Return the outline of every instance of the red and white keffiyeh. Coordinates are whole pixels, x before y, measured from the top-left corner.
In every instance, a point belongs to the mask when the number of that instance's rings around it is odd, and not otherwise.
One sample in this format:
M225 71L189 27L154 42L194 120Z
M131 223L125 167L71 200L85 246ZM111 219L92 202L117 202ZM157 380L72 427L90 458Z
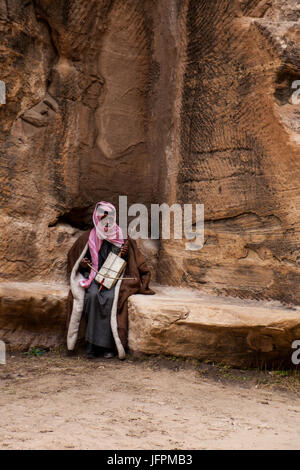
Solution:
M93 219L94 227L91 231L89 237L88 244L91 255L93 268L98 270L98 254L104 238L114 245L121 247L124 242L122 230L116 223L116 209L110 202L102 201L96 204L93 215ZM96 275L97 274L92 268L88 278L83 280L79 281L79 285L85 288L89 287ZM103 216L104 212L108 212L108 216L101 219L101 215Z

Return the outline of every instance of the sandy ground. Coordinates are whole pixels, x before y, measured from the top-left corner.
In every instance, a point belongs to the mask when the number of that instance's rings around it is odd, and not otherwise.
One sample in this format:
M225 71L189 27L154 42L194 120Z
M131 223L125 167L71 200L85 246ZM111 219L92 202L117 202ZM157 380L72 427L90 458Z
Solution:
M275 389L249 372L222 370L221 374L202 366L158 358L139 360L130 359L122 362L117 359L101 359L96 362L87 361L84 357L67 357L58 354L46 353L39 358L20 355L9 357L6 365L0 365L0 449L209 449L300 449L300 386L293 391Z

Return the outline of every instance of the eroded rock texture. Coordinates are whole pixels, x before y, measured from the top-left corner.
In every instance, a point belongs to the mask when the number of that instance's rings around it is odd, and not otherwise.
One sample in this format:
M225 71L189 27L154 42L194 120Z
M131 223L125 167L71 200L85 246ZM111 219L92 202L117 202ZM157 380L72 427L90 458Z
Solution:
M7 87L7 103L0 106L1 130L0 135L1 229L0 281L66 281L66 252L80 232L90 226L91 214L96 200L107 199L118 205L118 195L128 195L128 203L142 202L148 205L155 202L203 203L205 207L205 245L200 252L185 251L183 242L163 240L152 264L159 283L192 286L204 291L244 298L274 299L299 304L300 174L300 105L292 104L292 83L300 78L300 6L297 0L28 0L0 0L1 65L0 74Z
M80 230L88 227L95 202L105 198L117 204L119 194L128 195L129 203L142 201L148 204L158 197L158 179L163 153L157 140L158 131L156 114L163 101L158 102L154 91L160 78L160 68L154 56L154 12L151 8L151 2L102 0L46 1L2 0L1 5L1 78L7 84L7 104L1 107L1 248L3 257L1 261L1 278L22 280L50 278L60 280L65 279L65 261L66 251Z
M186 44L178 129L177 171L172 179L176 199L182 203L201 202L205 204L206 231L204 248L199 252L184 251L181 243L164 242L160 266L160 280L171 279L173 283L190 285L221 294L252 298L270 298L299 303L299 268L300 136L299 105L292 104L292 83L300 77L299 21L300 5L298 1L246 1L189 1L186 8ZM176 261L176 267L169 261L170 257Z

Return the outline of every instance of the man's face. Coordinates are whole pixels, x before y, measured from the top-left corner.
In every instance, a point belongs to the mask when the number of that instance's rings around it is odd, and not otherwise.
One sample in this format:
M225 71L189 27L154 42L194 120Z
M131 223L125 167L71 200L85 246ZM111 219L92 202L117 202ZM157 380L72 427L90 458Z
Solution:
M99 208L97 211L98 216L101 224L102 225L105 227L109 227L113 226L114 222L114 213L113 211L109 213L109 212Z

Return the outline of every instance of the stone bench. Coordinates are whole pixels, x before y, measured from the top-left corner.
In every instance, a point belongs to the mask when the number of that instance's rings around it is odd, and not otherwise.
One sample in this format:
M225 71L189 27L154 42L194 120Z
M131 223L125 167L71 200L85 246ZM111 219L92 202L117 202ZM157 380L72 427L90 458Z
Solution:
M258 365L258 361L290 361L292 353L291 345L294 339L300 339L300 307L287 308L275 302L259 302L203 295L198 291L180 288L154 286L155 296L135 295L129 298L129 348L134 353L159 354L194 358L238 366ZM25 350L32 346L55 347L65 344L66 336L65 324L66 316L66 301L69 287L65 284L33 282L5 282L0 284L0 338L6 342L11 350Z
M29 282L4 282L0 284L0 339L4 340L11 350L25 350L32 346L55 347L65 343L66 330L66 301L69 289L67 285L54 283Z
M271 364L280 362L291 365L291 356L294 350L290 348L293 340L300 339L300 307L287 308L275 302L266 302L250 301L202 295L201 292L187 289L164 287L155 287L156 295L152 296L136 295L131 297L129 304L129 346L131 351L136 353L157 354L162 354L224 363L233 366L259 366L262 362Z

